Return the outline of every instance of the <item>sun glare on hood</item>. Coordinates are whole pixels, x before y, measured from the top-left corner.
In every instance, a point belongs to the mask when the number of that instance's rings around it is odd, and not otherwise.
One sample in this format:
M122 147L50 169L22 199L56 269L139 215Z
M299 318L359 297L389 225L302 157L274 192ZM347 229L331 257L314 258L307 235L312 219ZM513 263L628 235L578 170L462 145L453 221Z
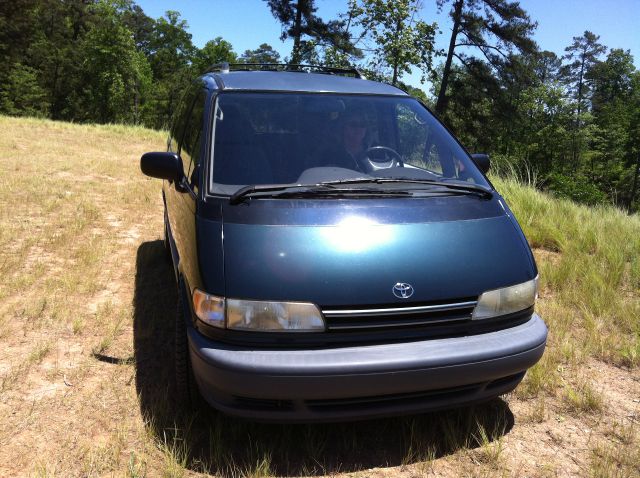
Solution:
M322 234L325 240L337 251L354 253L361 252L386 244L392 239L393 233L393 225L380 224L368 218L360 216L349 216L344 219L334 226L324 228Z

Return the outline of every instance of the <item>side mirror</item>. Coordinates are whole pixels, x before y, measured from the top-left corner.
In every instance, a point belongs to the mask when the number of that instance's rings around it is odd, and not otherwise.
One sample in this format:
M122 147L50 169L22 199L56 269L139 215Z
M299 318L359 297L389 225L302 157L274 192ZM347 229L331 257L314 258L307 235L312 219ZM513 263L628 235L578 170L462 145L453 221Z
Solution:
M143 173L148 176L172 181L179 185L184 175L182 160L178 154L171 152L149 152L142 155L140 162L140 166Z
M471 154L472 159L481 171L486 174L490 168L490 160L488 154L480 153L475 154Z

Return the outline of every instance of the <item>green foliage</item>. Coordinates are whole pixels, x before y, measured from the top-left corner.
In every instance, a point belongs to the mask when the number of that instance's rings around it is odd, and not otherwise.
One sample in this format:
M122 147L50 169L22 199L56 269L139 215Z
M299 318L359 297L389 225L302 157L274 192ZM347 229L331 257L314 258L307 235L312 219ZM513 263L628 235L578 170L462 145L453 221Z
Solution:
M558 173L552 173L546 177L546 187L557 195L566 198L582 203L592 205L607 203L607 196L585 177L571 177Z
M10 115L26 115L30 116L43 117L47 115L49 107L44 89L39 84L37 78L37 71L31 67L16 63L10 67L9 72L5 80L4 86L0 93L0 110Z
M224 62L233 63L238 61L237 55L233 50L232 45L221 37L216 37L216 38L207 42L203 48L196 53L193 63L194 72L197 74L202 74L212 65Z
M314 0L265 0L273 15L282 25L282 31L281 40L292 39L294 43L292 52L288 63L294 64L307 63L313 64L317 54L315 51L318 46L329 46L342 53L351 55L360 56L360 52L352 42L344 21L340 19L333 20L326 22L316 15L317 8Z
M350 5L350 15L354 18L354 22L361 27L373 43L374 59L373 68L388 68L392 71L391 76L391 84L396 85L402 74L411 72L411 66L416 66L423 72L422 79L423 83L431 68L434 49L435 23L429 24L417 18L420 5L417 0L363 0L359 2L351 0Z
M517 2L509 0L435 0L440 9L447 7L454 23L444 64L433 67L435 25L419 19L420 3L416 0L348 0L346 12L333 19L319 18L315 0L267 0L265 5L282 25L282 38L293 38L294 49L288 61L340 67L357 66L369 79L392 83L433 107L470 151L490 153L499 172L534 183L563 197L591 204L612 203L632 213L640 210L640 75L628 50L607 50L592 31L574 38L562 58L551 52L537 50L531 37L535 24ZM272 63L281 61L278 52L265 43L238 56L230 42L218 36L208 41L201 49L194 46L187 22L174 10L152 19L132 0L16 0L2 3L0 18L0 113L84 122L141 124L165 129L187 84L213 64L223 62ZM432 79L431 95L402 81L406 73L417 67Z
M246 50L240 58L240 61L246 63L280 63L280 54L273 49L271 45L264 43L262 43L257 49L253 50Z
M584 101L589 95L589 84L585 80L589 72L599 61L598 57L606 52L606 47L598 42L599 36L589 31L585 31L582 37L573 37L573 43L564 50L568 53L562 58L569 61L563 68L562 74L563 74L567 83L572 90L576 101L576 111L578 115L585 107Z
M451 0L452 6L450 13L453 24L450 40L437 97L436 112L442 115L447 109L447 90L449 83L449 77L455 57L465 69L477 63L478 58L460 52L460 48L475 50L491 67L498 68L505 62L509 63L514 49L526 55L535 52L536 46L531 37L536 26L530 19L525 10L520 7L519 3L506 0ZM437 0L438 6L441 10L449 0Z
M83 76L81 98L84 113L90 118L96 118L102 123L124 122L129 123L136 122L138 116L135 105L141 95L150 85L151 71L147 61L143 54L137 51L131 33L119 19L116 6L102 1L95 6L95 12L99 22L87 33L81 46Z

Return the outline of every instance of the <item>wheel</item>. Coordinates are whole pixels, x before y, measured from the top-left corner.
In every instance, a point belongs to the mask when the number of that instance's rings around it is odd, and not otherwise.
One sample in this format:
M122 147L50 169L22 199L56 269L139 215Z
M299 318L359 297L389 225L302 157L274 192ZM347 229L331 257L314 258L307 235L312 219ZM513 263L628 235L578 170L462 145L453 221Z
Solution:
M188 310L185 301L184 285L181 279L178 285L178 292L176 316L175 321L175 346L174 350L175 376L175 384L176 390L175 397L177 409L184 412L194 411L198 406L200 397L190 361L189 349L185 311Z
M396 167L404 167L404 163L401 155L392 148L384 146L371 146L364 153L364 157L369 164L372 171ZM382 154L382 159L372 158L372 152L374 155L378 153Z
M167 215L165 211L164 218L164 234L163 243L165 254L165 259L170 262L172 261L172 256L170 243L168 223L167 219Z

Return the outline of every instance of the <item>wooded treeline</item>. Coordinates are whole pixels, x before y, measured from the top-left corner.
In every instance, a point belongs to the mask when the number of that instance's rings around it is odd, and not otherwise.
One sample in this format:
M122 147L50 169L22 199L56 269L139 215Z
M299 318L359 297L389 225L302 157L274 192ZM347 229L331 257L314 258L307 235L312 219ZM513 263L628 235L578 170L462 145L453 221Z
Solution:
M432 0L451 17L452 29L445 32L447 49L435 49L436 23L421 18L419 0L345 0L344 12L331 19L319 18L315 0L265 0L265 5L282 27L282 40L291 39L294 47L285 59L266 42L240 54L222 37L214 37L201 48L194 46L187 24L175 10L158 19L150 18L133 0L1 0L0 11L0 114L38 116L68 121L105 123L118 122L165 128L183 88L210 65L223 61L261 63L276 62L355 66L371 78L391 82L427 102L472 152L490 152L497 167L519 173L534 172L539 186L587 204L611 202L632 212L640 210L640 77L629 51L606 48L595 33L584 31L560 54L540 50L533 39L536 24L517 2L506 0ZM432 86L426 91L403 83L413 68Z

